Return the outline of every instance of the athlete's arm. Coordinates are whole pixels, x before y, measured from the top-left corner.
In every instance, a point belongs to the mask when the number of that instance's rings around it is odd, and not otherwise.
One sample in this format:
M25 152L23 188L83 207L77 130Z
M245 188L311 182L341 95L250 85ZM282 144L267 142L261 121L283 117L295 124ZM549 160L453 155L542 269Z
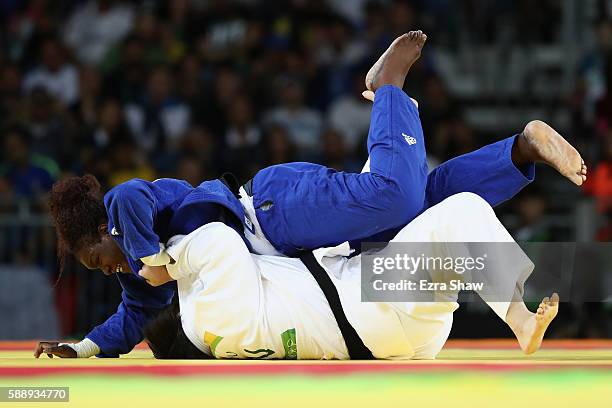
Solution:
M154 218L156 214L158 205L157 199L148 187L146 181L138 179L133 179L119 185L108 192L104 198L105 206L108 211L110 234L122 238L123 249L127 252L127 256L133 259L140 259L155 255L160 252L160 239L154 230Z
M173 285L155 288L151 287L143 279L131 274L117 274L123 288L122 301L116 312L103 323L92 330L86 337L98 346L100 350L99 357L113 357L130 352L143 338L143 328L150 319L170 304L175 291Z
M147 322L170 303L175 291L174 285L156 288L150 286L137 276L130 274L116 274L123 288L122 301L116 312L103 323L97 326L80 343L60 343L56 341L45 341L38 343L33 355L38 358L42 354L64 358L86 358L96 355L100 357L117 357L121 354L129 353L143 338L143 329Z

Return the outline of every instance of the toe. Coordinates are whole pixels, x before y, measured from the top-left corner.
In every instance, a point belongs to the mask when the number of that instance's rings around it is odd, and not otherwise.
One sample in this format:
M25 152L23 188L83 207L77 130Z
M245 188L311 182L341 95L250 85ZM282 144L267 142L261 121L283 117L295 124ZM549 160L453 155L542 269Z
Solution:
M574 174L576 175L571 175L567 177L575 184L579 186L581 186L585 180L587 178L581 174Z
M371 90L367 90L362 92L362 96L366 99L372 102L374 101L375 96L374 92L370 91Z

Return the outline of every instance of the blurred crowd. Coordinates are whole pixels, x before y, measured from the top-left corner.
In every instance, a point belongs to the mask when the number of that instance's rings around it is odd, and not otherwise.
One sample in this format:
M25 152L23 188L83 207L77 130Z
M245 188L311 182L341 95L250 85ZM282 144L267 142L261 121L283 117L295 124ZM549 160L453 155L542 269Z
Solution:
M429 50L456 45L460 28L468 24L470 37L481 43L494 42L501 34L494 24L502 20L516 27L516 41L542 43L555 40L559 29L559 2L543 1L534 11L527 2L437 1L296 0L284 2L266 1L181 0L128 2L111 0L54 2L49 0L22 1L1 1L0 62L0 118L3 146L3 163L0 172L0 191L6 196L39 198L62 173L93 173L109 188L130 178L179 177L195 184L229 170L245 181L263 166L295 160L316 161L340 170L359 171L366 155L365 143L369 122L370 103L361 98L366 70L396 36L412 28L423 28L430 36L427 53L411 74L406 88L419 100L432 165L492 141L478 134L463 118L460 102L450 95ZM610 20L602 19L595 22L601 45L585 57L576 106L587 106L576 115L581 126L596 130L602 139L610 140L612 105L607 89L612 31ZM610 187L605 169L594 176L593 192ZM610 148L602 150L601 160L610 159Z
M0 213L8 214L17 211L14 203L26 198L35 210L44 211L43 197L56 179L68 174L93 173L107 189L134 177L151 180L161 177L177 177L196 184L231 170L243 182L264 166L296 160L314 161L341 170L359 172L367 156L366 144L371 103L361 98L366 71L395 37L411 29L423 29L429 36L426 52L413 68L405 88L419 103L431 166L511 134L485 134L465 118L463 99L453 94L434 54L437 49L453 50L466 45L494 45L507 38L519 45L558 43L563 2L551 0L530 1L438 0L250 0L232 1L220 0L124 1L112 0L32 1L2 0L0 4L0 132L2 143L0 170ZM583 194L595 197L598 212L609 219L597 231L597 240L610 241L612 234L612 1L590 0L595 11L589 26L594 41L577 52L573 93L557 103L570 105L571 127L565 130L580 137L576 140L590 167L590 177ZM547 195L534 188L520 197L511 211L519 215L514 232L523 240L555 240L554 233L541 225L547 210Z

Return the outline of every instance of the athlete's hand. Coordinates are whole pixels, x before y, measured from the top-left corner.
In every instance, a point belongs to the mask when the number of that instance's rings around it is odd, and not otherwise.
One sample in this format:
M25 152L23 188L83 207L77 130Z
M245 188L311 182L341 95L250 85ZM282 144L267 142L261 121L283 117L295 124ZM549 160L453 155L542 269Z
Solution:
M173 280L173 278L169 275L166 266L152 266L144 265L142 269L139 271L139 275L145 279L150 286L160 286L164 284Z
M34 357L39 358L41 354L47 354L49 358L53 358L55 356L62 358L77 358L77 354L75 350L69 346L64 344L60 345L59 342L52 342L42 341L44 342L39 342L34 352Z

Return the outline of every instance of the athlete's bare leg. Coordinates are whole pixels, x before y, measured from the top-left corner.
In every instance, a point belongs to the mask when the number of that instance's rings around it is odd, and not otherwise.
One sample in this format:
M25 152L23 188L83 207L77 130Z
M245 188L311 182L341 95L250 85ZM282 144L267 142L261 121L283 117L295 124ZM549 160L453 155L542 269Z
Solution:
M536 313L530 312L522 300L517 299L510 304L505 320L516 336L520 346L525 354L532 354L540 348L545 332L552 320L556 317L559 306L559 297L555 292L550 298L545 297L540 304ZM520 297L517 293L515 296Z

